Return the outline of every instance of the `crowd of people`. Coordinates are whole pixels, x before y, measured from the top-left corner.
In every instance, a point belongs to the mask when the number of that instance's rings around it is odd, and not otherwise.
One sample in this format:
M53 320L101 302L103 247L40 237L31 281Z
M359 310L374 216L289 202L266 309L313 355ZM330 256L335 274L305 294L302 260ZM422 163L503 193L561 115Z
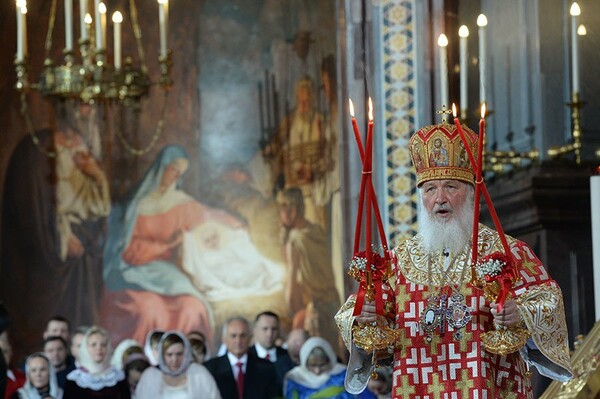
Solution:
M356 395L345 392L344 385L346 367L335 354L332 344L320 337L310 337L306 331L299 329L290 331L284 338L281 334L279 315L269 311L258 313L253 323L241 316L228 319L223 326L221 347L212 357L204 334L197 331L172 331L150 330L144 343L129 339L123 340L112 349L110 333L100 326L79 327L73 330L69 321L60 315L49 319L40 342L39 350L22 359L13 359L7 325L0 323L0 345L7 368L0 377L0 398L11 399L83 399L87 398L124 399L183 399L188 398L229 399L309 398L316 397L349 399L354 398L372 399L389 397L391 382L389 376L374 381L364 393Z

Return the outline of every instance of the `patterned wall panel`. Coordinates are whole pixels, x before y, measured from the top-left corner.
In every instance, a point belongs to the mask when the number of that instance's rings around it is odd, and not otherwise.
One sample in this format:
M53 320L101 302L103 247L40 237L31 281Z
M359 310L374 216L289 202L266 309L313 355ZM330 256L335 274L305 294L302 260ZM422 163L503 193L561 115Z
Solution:
M387 0L382 2L380 10L382 52L381 56L383 72L381 82L385 103L385 146L387 158L386 167L387 190L386 201L390 242L395 245L416 233L417 197L415 186L415 177L409 155L409 137L415 129L415 97L416 83L415 62L415 46L414 5L412 1L400 0Z

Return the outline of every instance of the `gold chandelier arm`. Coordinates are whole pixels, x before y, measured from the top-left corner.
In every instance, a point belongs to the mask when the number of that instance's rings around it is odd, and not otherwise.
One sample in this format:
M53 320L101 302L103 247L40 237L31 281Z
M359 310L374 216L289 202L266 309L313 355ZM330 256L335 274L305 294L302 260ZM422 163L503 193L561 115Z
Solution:
M45 60L50 60L50 54L52 46L52 37L55 23L57 6L57 0L52 0L49 20L48 29L45 41Z
M124 148L131 154L135 156L142 156L149 152L154 147L162 133L164 129L164 122L167 104L168 104L168 97L169 91L165 89L163 101L160 112L160 118L156 126L154 134L152 138L146 147L139 149L132 146L126 139L123 135L120 129L116 129L116 135L119 139Z
M148 71L145 54L142 44L142 34L141 29L139 24L137 7L134 0L130 0L130 11L132 24L138 50L138 54L140 58L142 72L147 73Z

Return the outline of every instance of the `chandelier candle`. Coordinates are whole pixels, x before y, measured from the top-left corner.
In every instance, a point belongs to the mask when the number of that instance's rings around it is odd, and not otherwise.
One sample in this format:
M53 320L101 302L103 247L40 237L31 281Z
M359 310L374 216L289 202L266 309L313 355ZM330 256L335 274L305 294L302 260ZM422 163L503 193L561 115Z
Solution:
M465 120L467 116L468 102L468 93L467 89L468 85L467 71L468 67L467 63L468 53L468 42L469 30L466 25L462 25L459 29L459 33L460 41L459 45L460 57L460 107L460 111L461 119Z
M99 5L100 5L100 0L94 0L94 11L95 15L94 19L95 27L95 41L96 39L95 45L96 51L98 51L102 49L102 34L101 21Z
M85 19L87 12L87 0L81 0L79 1L80 9L80 37L81 41L89 40L89 36Z
M73 48L73 0L64 0L65 30L65 52L68 53L72 52Z
M480 84L480 103L484 103L486 100L486 55L485 32L488 22L487 18L484 14L480 14L477 19L477 24L479 27L479 62Z
M437 43L439 47L439 62L440 84L440 99L442 106L448 106L449 97L448 96L448 69L447 52L448 40L445 34L439 35Z
M100 2L99 7L100 16L101 36L101 49L106 49L107 42L106 42L107 20L106 18L107 10L106 6L104 2Z
M17 52L16 59L17 63L22 63L24 59L27 54L27 50L26 17L27 9L25 0L18 0L16 3L17 31Z
M123 20L122 14L117 10L112 17L114 33L114 66L115 70L121 70L121 52L122 48L121 43L121 24Z
M159 12L159 22L160 44L160 56L166 59L167 53L167 43L168 21L168 0L158 0Z

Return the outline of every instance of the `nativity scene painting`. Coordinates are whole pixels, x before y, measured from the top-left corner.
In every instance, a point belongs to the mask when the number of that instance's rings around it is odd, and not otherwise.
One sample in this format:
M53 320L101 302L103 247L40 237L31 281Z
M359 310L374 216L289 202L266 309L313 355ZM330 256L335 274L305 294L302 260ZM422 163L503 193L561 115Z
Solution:
M114 153L123 154L116 140L107 147L107 125L95 104L85 106L56 102L56 128L21 138L9 161L3 192L3 232L18 231L20 236L2 234L2 301L15 312L14 329L28 333L13 339L16 352L25 354L38 340L47 317L62 314L76 326L99 324L110 328L113 344L129 338L143 343L152 329L202 332L215 350L220 342L223 322L234 315L253 319L260 311L271 310L280 316L284 332L297 327L325 338L338 348L339 340L333 317L340 305L344 284L338 138L337 71L334 1L321 2L319 7L309 7L303 2L246 2L235 7L213 0L202 4L196 43L200 66L194 78L198 86L181 85L181 98L199 97L199 132L172 119L155 148L130 162L125 169ZM37 293L23 297L25 290Z

